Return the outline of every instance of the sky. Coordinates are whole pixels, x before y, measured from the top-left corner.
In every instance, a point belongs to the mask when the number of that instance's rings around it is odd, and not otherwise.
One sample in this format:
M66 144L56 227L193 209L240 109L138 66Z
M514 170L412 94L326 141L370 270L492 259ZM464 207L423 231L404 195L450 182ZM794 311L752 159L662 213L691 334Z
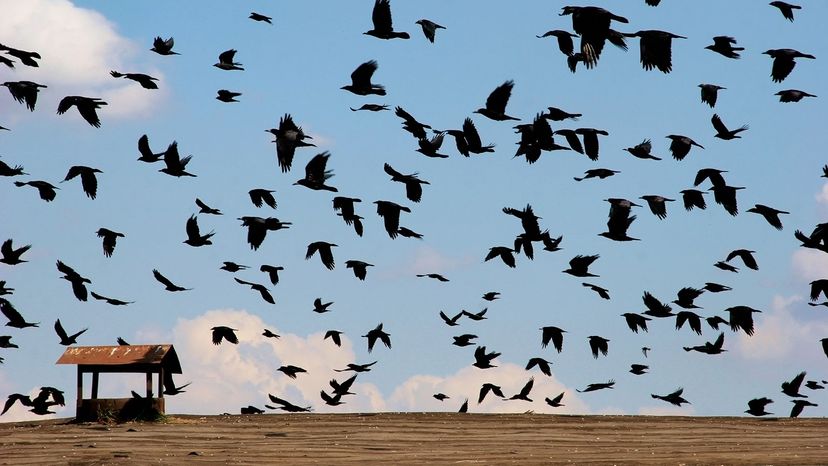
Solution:
M0 350L0 394L34 394L44 385L61 388L74 400L75 369L54 364L64 350L51 326L58 317L69 332L90 328L78 338L79 345L114 345L118 336L134 344L173 343L184 370L175 383L192 382L185 393L166 399L169 413L217 414L265 404L269 393L319 412L456 411L467 397L470 411L599 414L743 415L749 399L766 396L775 400L767 410L786 417L792 405L779 384L806 370L806 380L828 380L828 363L819 341L828 336L827 308L807 306L810 281L828 277L828 255L798 247L793 231L809 232L828 215L828 186L820 176L826 160L819 152L825 120L826 45L819 27L828 3L804 0L793 24L764 1L665 0L655 9L638 0L594 3L630 20L612 27L624 32L659 29L687 37L672 41L673 73L643 70L636 37L625 52L607 44L597 66L571 73L553 38L536 38L551 29L572 30L571 17L558 15L567 2L526 0L516 9L495 1L393 1L394 28L411 33L411 39L385 41L368 36L373 2L121 2L50 0L0 1L0 44L41 53L40 67L0 68L1 81L31 80L46 85L32 113L0 88L0 161L23 165L29 176L0 179L0 239L32 246L18 266L0 265L0 278L16 291L6 298L37 328L0 330L21 348ZM653 320L647 333L632 334L620 314L644 311L643 292L671 302L679 288L724 283L734 290L697 298L704 318L741 304L761 310L753 337L725 329L724 355L709 356L681 349L714 340L719 335L705 324L703 336L674 328L674 319ZM598 162L570 150L545 153L533 166L516 157L514 122L495 122L475 113L493 89L509 79L516 82L506 111L524 123L551 106L584 115L577 121L551 122L553 129L603 128ZM471 116L484 142L497 145L494 153L464 158L448 137L441 150L449 159L425 158L393 112L351 112L367 102L399 106L437 130L458 128ZM516 269L484 258L492 246L511 246L522 225L501 209L532 204L543 228L563 238L560 252L536 251L533 261L520 254ZM366 227L361 239L332 210L332 193L295 186L308 160L326 150L337 194L363 199L356 208ZM723 169L728 184L738 187L739 216L730 216L707 195L707 210L684 211L678 192L691 187L697 170L708 167ZM291 172L280 172L269 130L289 113L318 147L298 149ZM145 133L156 153L175 140L197 178L172 178L137 160L137 140ZM610 196L642 203L628 234L642 241L619 243L604 239ZM318 395L346 364L378 361L371 372L360 374L344 406L327 407ZM54 266L59 259L90 279L90 291L135 303L120 307L77 300ZM372 201L388 200L410 207L400 223L425 237L390 239ZM386 86L387 96L359 97L341 89L359 63L377 60L373 82ZM73 110L57 116L57 103L67 94L103 98L100 129L89 125ZM801 60L785 82L773 83L766 49L793 48L818 58ZM241 216L276 217L293 225L269 235L260 249L250 250ZM216 231L212 245L196 248L184 244L186 220L197 211L196 196L225 215L197 217L202 232ZM605 301L561 270L577 255L600 254L588 281L611 290ZM452 335L478 334L478 343L500 353L493 369L472 368L474 347L452 347ZM59 184L73 164L100 168L97 200L86 198L77 179ZM420 203L407 200L404 187L382 172L384 163L428 181ZM483 382L499 384L508 398L532 377L534 402L475 399ZM143 386L142 376L102 376L101 397L122 397ZM754 250L760 270L721 271L712 265L739 248ZM733 35L746 50L738 61L704 49L717 35ZM317 257L304 260L307 244L320 240L334 243L335 270L326 270ZM679 162L669 156L669 134L687 135L703 146ZM746 209L760 203L786 211L780 232ZM14 187L17 181L46 180L60 187L54 202L45 203L31 187ZM486 309L488 319L447 327L437 315ZM672 198L666 220L657 219L639 198L650 193ZM112 257L105 257L95 232L102 226L123 233ZM563 351L540 347L542 326L565 328ZM731 128L750 125L739 140L714 139L713 112ZM157 91L109 75L110 70L148 74L159 79ZM278 208L255 208L246 193L255 187L274 190ZM381 322L393 345L368 352L365 334ZM622 150L650 138L661 161L639 160ZM239 345L211 344L211 326L238 328ZM699 83L723 85L715 110L700 102ZM149 51L154 37L175 37L175 57ZM651 397L681 388L690 404L677 408ZM425 17L446 27L430 44L415 21ZM245 71L224 71L211 66L229 48ZM783 104L774 93L796 88L821 97ZM608 355L593 359L588 342L591 334L610 339ZM826 416L825 394L802 388L819 407L806 409L803 416ZM532 356L552 361L552 377L523 369ZM268 286L277 304L234 282L234 277ZM190 292L169 293L151 275L155 268ZM351 258L374 264L362 282L343 263ZM621 171L608 179L572 180L595 167ZM263 263L285 267L274 287L258 269ZM0 422L38 418L17 404ZM290 363L308 370L293 381L275 369ZM238 104L215 100L218 88L241 92ZM579 394L587 385L613 379L614 389ZM322 337L329 328L344 332L341 349ZM327 314L311 312L316 297L335 302ZM218 269L225 260L251 266L235 274ZM247 19L252 10L273 17L273 25ZM628 372L632 363L649 365L649 373L638 377ZM543 400L563 392L563 408L550 408ZM499 291L502 298L490 303L480 298L486 291ZM442 273L450 282L415 277L424 273ZM265 327L282 336L276 340L260 336ZM73 416L72 402L54 416ZM431 396L439 391L451 397L441 402Z

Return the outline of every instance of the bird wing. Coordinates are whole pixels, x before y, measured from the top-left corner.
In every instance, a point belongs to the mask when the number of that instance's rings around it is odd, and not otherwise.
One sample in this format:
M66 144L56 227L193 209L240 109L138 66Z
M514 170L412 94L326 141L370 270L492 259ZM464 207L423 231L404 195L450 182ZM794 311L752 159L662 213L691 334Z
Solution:
M333 270L335 266L334 258L332 254L331 247L330 245L325 244L325 247L320 247L319 250L320 257L323 265L330 270Z
M81 178L82 186L84 191L91 199L95 199L98 185L97 178L92 170L88 170L81 173Z
M372 12L372 21L374 26L374 30L382 32L391 32L393 29L391 13L389 0L376 0Z
M75 96L67 96L60 100L57 110L57 115L62 115L71 108L71 106L75 104Z
M8 240L4 241L0 247L0 253L3 257L7 258L13 255L14 253L12 245L13 240L11 239L6 239Z
M201 237L198 225L196 216L192 215L186 222L186 232L189 239L197 239Z
M795 66L795 62L793 58L787 57L779 56L774 58L771 75L774 82L782 82L791 72Z
M233 60L234 60L234 55L238 51L234 49L230 49L221 53L219 56L219 62L221 63L232 64Z
M800 373L790 381L790 385L794 392L798 392L799 389L806 375L806 371L805 373L804 371Z
M75 276L79 276L76 271L62 262L62 261L58 260L56 263L57 269L62 273L68 277Z
M369 87L371 83L370 82L372 76L378 67L376 60L373 60L360 64L351 74L352 85L355 87Z
M486 101L486 109L487 109L493 112L501 113L505 113L505 109L511 94L514 84L513 80L510 80L503 83L490 93Z
M77 103L77 108L81 116L91 125L95 127L100 127L101 123L96 111L97 106L105 103L101 102L98 102L91 99L87 99Z
M172 282L161 274L157 269L153 269L153 274L156 280L163 284L167 287L172 288L176 287Z
M325 169L330 153L326 151L315 156L306 164L305 171L305 179L311 181L317 181L321 183L325 181Z
M397 171L387 163L385 163L384 166L384 170L388 175L393 177L395 178L404 176L401 173Z
M467 142L469 147L476 148L480 148L482 144L479 134L473 122L470 118L465 118L462 128L464 137Z
M54 323L54 328L57 334L61 340L61 342L63 342L69 339L69 338L65 330L61 324L59 319Z
M729 131L722 121L718 114L714 114L711 119L714 128L718 134L724 134L729 133Z

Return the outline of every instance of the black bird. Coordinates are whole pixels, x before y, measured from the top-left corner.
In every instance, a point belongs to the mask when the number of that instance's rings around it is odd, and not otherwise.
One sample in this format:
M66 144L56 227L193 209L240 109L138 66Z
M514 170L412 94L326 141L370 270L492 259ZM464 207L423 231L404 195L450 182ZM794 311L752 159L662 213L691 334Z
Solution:
M191 382L185 384L181 386L176 386L174 382L173 377L171 372L164 372L163 383L164 387L163 394L173 396L185 392L184 388L185 388L191 384Z
M26 51L10 47L0 44L0 50L7 54L19 59L22 64L32 67L39 67L39 63L34 59L40 59L41 57L39 53L35 52Z
M213 66L223 70L244 70L241 63L234 62L234 57L238 50L232 49L222 52L219 56L219 62L214 64Z
M758 265L753 255L754 251L743 249L737 249L730 252L725 260L728 262L737 257L741 259L745 266L749 268L754 270L758 270Z
M608 348L608 344L609 340L599 336L589 336L589 344L594 358L597 359L599 352L605 356L607 356Z
M631 368L629 372L635 375L643 375L648 373L649 366L640 364L631 364Z
M789 212L783 211L770 207L760 204L756 204L755 206L747 210L747 212L754 213L762 215L769 224L774 227L778 230L782 230L783 226L779 217L780 214L789 214Z
M91 280L80 275L76 271L59 260L56 263L57 269L65 275L62 278L70 282L72 286L73 293L78 300L83 301L87 301L88 294L85 283L91 283Z
M771 49L762 53L770 56L774 59L772 67L771 75L773 82L782 82L791 73L795 66L795 58L804 58L815 59L814 55L802 53L793 49Z
M723 261L719 261L714 264L714 266L722 270L731 272L738 273L738 268L727 263Z
M811 301L817 301L821 293L828 299L828 279L818 279L820 280L815 280L809 283L810 287L810 291L809 296Z
M47 202L51 202L55 199L57 187L48 182L40 180L36 180L34 181L29 181L25 182L15 181L14 185L18 187L22 187L28 185L33 187L37 189L41 199Z
M824 338L820 340L820 341L822 345L823 351L825 354L827 358L828 356L828 338ZM0 304L2 303L1 301Z
M30 81L19 81L15 82L5 82L1 85L7 87L12 96L18 103L25 104L30 111L34 111L34 110L40 88L47 88L47 86Z
M132 80L140 84L143 88L148 89L158 89L158 85L154 82L158 80L158 79L148 75L140 73L122 73L112 70L114 71L110 71L110 75L115 78L123 78Z
M704 48L718 53L728 58L737 59L741 58L739 52L744 50L744 47L733 47L737 42L733 37L727 36L717 36L713 37L714 44L705 47Z
M346 268L352 268L355 276L360 280L365 280L367 272L367 268L374 265L358 260L347 260L345 262Z
M476 344L471 341L479 337L473 334L463 334L461 335L452 337L454 341L452 344L459 347L463 347L472 345Z
M644 141L633 147L623 149L628 152L632 155L638 158L642 159L661 160L661 158L651 154L652 146L650 139L645 139Z
M432 396L439 401L443 401L450 398L449 396L442 393L435 393L437 394L433 394Z
M544 118L549 120L556 121L563 121L567 119L577 120L583 115L578 113L571 113L567 112L555 107L548 107L548 112L542 115Z
M192 160L192 155L181 158L178 149L178 145L176 141L173 141L165 152L163 160L166 167L157 171L176 177L180 177L185 176L194 177L197 176L186 171L186 166Z
M341 341L341 337L342 333L341 331L333 330L327 330L323 338L324 339L330 338L332 341L336 346L341 347L342 342Z
M234 98L241 96L242 93L230 91L225 89L219 89L217 93L216 99L222 102L228 103L235 102L240 102Z
M483 299L487 301L493 301L497 299L499 299L499 295L502 293L491 291L493 292L488 292L483 295L482 298Z
M88 330L88 327L70 336L66 332L61 324L59 319L57 319L54 325L54 328L57 334L60 339L60 344L64 346L69 346L73 344L77 344L76 338Z
M380 39L395 39L393 38L409 39L410 35L406 32L398 32L393 30L390 6L389 0L376 0L373 8L372 15L373 29L363 33Z
M794 17L793 12L794 9L801 9L802 7L798 5L791 4L786 2L777 0L769 3L769 5L773 6L779 9L784 17L786 19L792 22L794 21ZM795 417L794 415L790 417Z
M482 369L497 367L491 364L492 360L493 360L502 354L498 352L493 352L487 354L485 346L478 346L475 350L474 355L475 361L472 365L476 367Z
M0 311L8 320L5 326L22 329L28 327L38 327L40 323L28 323L12 304L12 303L3 298L0 298Z
M420 19L414 23L420 25L426 38L432 43L434 43L436 31L438 29L446 29L445 27L427 19Z
M648 310L643 313L658 318L669 317L675 315L671 311L671 307L668 305L663 303L647 291L645 291L642 298L645 306Z
M278 128L269 129L264 131L272 133L275 138L277 153L277 160L283 173L290 171L296 148L301 147L316 147L311 143L305 142L305 139L311 139L313 138L305 134L302 128L297 126L293 120L291 114L285 114L280 120Z
M701 316L691 311L684 310L679 312L676 316L676 330L680 330L686 321L693 332L701 336L702 331L701 324Z
M21 259L21 256L31 248L31 245L27 245L17 248L13 248L13 239L6 239L0 247L0 255L2 255L0 262L9 265L14 265L26 262L28 262Z
M529 359L525 369L530 371L533 367L537 366L543 375L551 376L551 370L550 366L551 362L539 357L534 357Z
M688 137L680 135L668 135L667 138L671 139L670 149L673 158L680 161L684 159L689 153L692 145L703 149L705 148Z
M265 411L254 406L250 405L246 406L248 407L242 407L240 410L240 414L245 415L265 414L264 413Z
M573 38L579 36L570 32L561 30L550 30L540 36L535 36L538 38L555 37L557 40L558 47L561 53L569 57L573 55L574 51L574 47Z
M722 205L727 212L733 216L738 215L738 205L736 195L738 190L745 189L744 187L724 186L714 186L708 190L714 191L714 199L718 205Z
M132 304L135 302L131 301L125 301L118 299L110 298L96 293L93 291L89 293L94 299L104 301L109 305L118 306L122 306Z
M372 366L378 362L374 361L375 362L365 364L361 364L351 363L347 364L345 369L340 370L334 369L334 371L338 372L353 371L358 373L362 372L366 372L370 371Z
M587 387L583 390L576 389L577 392L581 393L594 391L604 389L613 389L615 381L611 379L605 383L596 383L588 384Z
M655 68L666 74L672 72L672 55L671 48L672 40L677 38L686 39L686 37L663 31L657 30L645 30L630 34L624 34L625 37L640 37L640 60L642 65L645 70L651 70Z
M271 304L276 304L274 299L267 288L263 285L242 280L238 278L234 277L235 281L240 284L250 286L250 288L254 290L259 292L263 300Z
M561 392L560 394L555 397L551 399L547 397L545 401L549 406L554 407L561 407L566 405L561 404L561 401L565 393L566 392Z
M774 401L766 397L751 399L748 403L749 409L744 412L756 416L762 416L770 414L774 414L765 411L765 407Z
M728 286L712 282L706 282L703 288L704 289L713 293L717 293L726 291L730 291L732 288Z
M671 202L675 200L667 198L657 195L646 195L639 198L645 200L646 200L650 208L651 212L655 215L660 219L665 219L667 215L666 208L666 202Z
M200 208L199 213L214 215L223 215L219 209L212 208L206 204L197 197L195 200L196 205Z
M85 166L71 166L62 182L68 181L80 175L83 189L86 195L91 199L95 199L97 194L97 189L98 183L95 173L102 173L102 171L98 169Z
M592 169L585 171L584 177L573 177L575 181L582 181L585 179L594 178L596 177L602 179L612 176L622 172L614 170L601 168L596 169Z
M369 111L376 112L380 111L389 110L389 105L371 104L364 104L358 108L349 107L351 111Z
M689 211L693 209L694 207L702 210L706 209L706 204L705 200L703 196L706 193L695 189L686 189L681 191L683 204L686 210Z
M313 409L309 406L305 407L301 407L293 404L287 401L274 396L270 394L268 394L269 399L274 403L279 405L277 408L284 411L293 413L300 412L309 412Z
M794 405L791 411L790 416L791 418L795 418L799 416L802 412L805 406L811 406L815 407L819 405L806 400L796 399L791 401Z
M356 229L360 237L361 235L362 225L360 221L361 218L355 214L355 203L362 202L361 199L341 196L335 196L332 201L334 210L339 212L345 222L349 225L354 224L358 224L360 228Z
M216 326L211 328L212 332L212 341L214 345L219 345L223 339L233 344L238 344L239 340L234 332L238 330L225 326Z
M649 318L638 314L632 313L625 313L621 315L625 318L625 320L627 325L633 333L638 333L639 329L648 332L647 325L647 321L652 320Z
M440 274L434 273L430 273L426 274L418 274L415 276L422 278L431 278L437 280L441 282L447 282L450 280L449 279Z
M711 328L715 330L719 330L719 325L722 324L729 324L729 322L723 318L719 316L714 316L710 317L707 317L705 320Z
M448 130L446 133L455 137L456 146L461 155L467 156L471 153L478 154L494 152L494 145L483 145L476 127L470 118L466 118L464 122L461 130Z
M251 216L239 217L238 220L242 220L242 225L248 228L247 240L250 245L251 249L256 250L262 245L268 231L276 231L289 228L292 222L283 222L276 218L269 217L265 218Z
M8 349L15 348L19 348L19 346L11 342L11 340L12 336L0 336L0 348Z
M724 333L721 333L713 343L707 342L704 345L691 347L682 347L686 352L695 351L711 355L719 354L727 350L723 350L724 337Z
M273 285L279 284L279 279L278 272L285 269L281 266L274 266L265 264L260 267L260 271L268 274L269 279Z
M368 339L368 352L371 352L375 344L378 339L390 350L391 346L390 334L389 334L383 330L383 324L379 323L374 329L370 330L367 334L362 336Z
M155 279L164 285L166 290L171 292L188 291L192 289L190 289L181 287L173 283L159 272L157 269L153 269L153 275Z
M294 185L301 185L313 190L325 190L333 192L338 192L337 188L325 184L326 181L333 176L332 170L326 170L327 162L331 154L327 151L316 155L306 164L305 171L305 177L297 181Z
M820 385L817 381L810 380L806 382L805 386L810 389L812 390L825 389L824 385Z
M280 335L274 333L270 330L268 329L264 329L262 336L263 336L267 338L272 338L277 339L281 337Z
M166 152L157 153L153 153L149 145L148 136L145 134L139 138L138 143L138 149L141 156L137 160L150 163L161 161Z
M508 247L500 246L494 246L496 247L491 247L487 255L485 256L484 261L488 261L497 257L498 257L502 260L504 264L511 268L515 268L516 264L514 254L514 250Z
M418 121L401 107L397 106L395 109L395 115L403 119L402 127L406 131L411 133L416 139L422 139L427 137L426 129L432 129L431 125L423 124Z
M688 309L696 309L701 308L694 304L694 300L704 293L705 289L697 289L690 287L685 287L677 292L677 299L672 302L683 308Z
M589 288L594 291L602 298L608 300L610 299L609 290L593 284L587 283L582 283L583 286Z
M787 103L794 102L798 102L805 97L817 97L817 96L804 91L792 89L780 91L774 94L780 96L780 102Z
M104 255L107 257L111 257L114 252L116 245L117 238L120 237L122 238L126 236L122 233L121 233L105 228L99 228L96 233L99 238L102 238L102 244Z
M529 395L533 387L534 382L534 378L532 376L527 382L518 393L507 399L510 400L521 400L530 402L534 402L529 396Z
M598 275L593 274L588 271L589 266L601 256L597 255L590 255L586 256L582 255L577 255L569 261L569 268L561 272L578 277L598 277Z
M272 209L276 209L277 205L276 201L272 193L276 192L272 190L262 189L251 189L248 193L252 202L256 207L261 208L265 204L272 208Z
M505 110L514 85L514 81L508 80L491 92L486 101L486 106L473 112L478 113L490 119L497 121L514 120L519 119L505 114Z
M655 399L659 399L680 407L685 403L690 404L690 402L685 399L681 396L683 393L683 388L680 388L675 391L667 395L661 395L651 394L651 397Z
M99 98L93 98L81 96L65 96L59 103L57 110L57 115L62 115L74 105L82 117L92 126L98 128L101 126L101 122L95 110L108 104Z
M333 406L337 406L345 403L341 399L342 395L337 394L333 396L329 395L323 390L320 391L320 396L324 402L328 405Z
M404 175L396 170L387 163L384 163L384 171L390 176L392 181L403 183L406 189L406 195L408 199L414 202L420 202L422 195L422 184L430 184L429 182L419 179L416 172L408 175Z
M335 247L338 245L322 241L319 241L308 244L305 260L309 260L318 250L321 261L326 268L333 270L335 266L334 259L332 254L331 247Z
M731 328L734 332L743 329L748 336L752 336L754 332L754 321L752 315L754 313L760 313L760 311L747 306L736 306L725 309L725 312L729 312L729 323Z
M204 235L200 235L200 230L197 222L197 218L193 213L186 223L186 232L188 239L182 242L194 247L198 247L212 244L210 239L216 232L211 232Z
M580 50L581 58L588 69L597 65L606 40L610 40L615 45L626 51L623 35L609 28L612 20L622 23L629 23L626 18L616 15L602 8L590 6L583 7L575 6L564 6L562 10L561 16L568 15L572 16L573 31L581 37Z
M296 379L296 375L299 373L308 373L305 369L297 366L291 365L283 365L276 370L283 373L289 377L289 378Z
M0 296L12 294L14 290L15 289L11 288L6 287L6 281L4 280L0 280Z
M519 210L511 207L504 207L502 210L503 213L519 218L525 234L532 240L537 240L542 236L538 220L541 218L536 215L531 205L527 204L525 208Z
M416 151L428 157L435 158L448 158L448 155L442 154L438 152L444 140L444 132L439 132L430 139L426 138L422 138L418 139L418 148Z
M172 36L166 40L161 39L163 38L157 36L154 40L153 46L150 50L155 52L160 55L178 55L178 53L171 50L174 46L174 40Z
M272 17L266 16L255 12L251 12L248 18L258 22L265 22L269 24L272 24Z
M457 322L464 314L465 311L462 311L450 318L445 312L441 310L439 314L442 320L449 326L455 326L459 325Z
M748 125L744 125L734 130L730 130L725 126L720 117L716 114L714 114L711 120L714 128L717 132L716 137L725 140L731 140L737 138L742 138L737 134L750 128Z
M719 90L724 90L727 88L712 84L700 84L697 86L701 88L701 101L708 104L711 108L715 107Z
M799 393L799 390L806 375L806 372L803 371L796 376L790 381L786 381L781 384L782 392L783 393L791 397L798 398L796 397L807 398L807 396Z
M458 413L467 413L468 411L468 399L466 399L460 407L458 411Z
M645 358L649 357L648 356L649 351L653 350L652 349L648 347L644 346L646 347L642 347L641 350Z
M0 415L4 414L18 401L25 406L32 408L29 411L39 415L56 414L48 409L55 405L64 405L62 392L50 387L42 387L38 396L33 401L29 396L16 393L9 395L3 409ZM53 401L48 401L51 395Z
M485 315L487 312L488 308L484 308L484 309L476 313L471 313L465 310L462 311L462 314L472 320L477 321L485 320L486 319Z
M490 392L497 396L501 398L506 398L502 391L501 387L490 383L484 383L481 387L479 391L478 404L482 403L482 402Z
M29 174L24 172L24 167L20 165L17 165L13 167L10 166L1 160L0 161L0 176L11 177L25 175Z
M598 135L602 135L606 136L610 134L606 131L592 128L579 128L573 131L577 134L582 135L584 143L583 145L585 154L590 160L597 161L599 157L599 146Z
M542 333L542 348L546 348L551 340L551 342L559 354L562 351L563 335L566 331L554 326L547 326L545 327L541 327Z
M377 205L377 214L383 218L386 231L391 239L395 239L399 231L399 218L401 212L405 212L410 213L411 211L408 207L402 206L392 202L380 200L373 203Z
M340 88L346 90L355 94L363 96L374 94L375 95L387 95L384 86L371 83L371 78L378 67L377 61L373 60L360 64L351 74L351 84Z

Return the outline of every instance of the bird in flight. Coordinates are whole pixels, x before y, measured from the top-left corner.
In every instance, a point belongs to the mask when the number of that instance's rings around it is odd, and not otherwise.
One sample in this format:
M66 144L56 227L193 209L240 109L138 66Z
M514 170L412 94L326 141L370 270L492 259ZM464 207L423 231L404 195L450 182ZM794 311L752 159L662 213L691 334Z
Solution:
M225 326L216 326L211 328L212 332L212 341L214 345L220 345L223 339L233 344L238 344L239 341L235 333L238 330Z
M492 91L486 101L486 106L474 111L474 112L482 115L492 120L498 121L513 120L519 120L517 118L510 116L505 113L506 106L511 95L512 90L514 86L514 81L508 80Z
M372 12L373 29L365 32L363 34L372 36L381 39L392 39L396 38L405 39L409 39L410 35L406 32L399 32L393 30L392 20L389 0L376 0Z
M795 59L798 58L802 58L815 59L816 57L810 54L806 54L793 49L771 49L762 53L774 58L771 73L772 80L775 82L781 82L785 80L793 70L796 64Z
M38 95L41 88L47 88L47 86L30 81L18 81L16 82L5 82L0 85L7 87L7 88L12 96L18 103L25 104L30 111L34 111Z
M85 166L72 166L62 182L68 181L78 176L80 176L83 189L88 198L95 200L97 194L98 183L95 173L102 173L102 171L98 169Z
M146 74L138 73L123 73L113 70L109 74L114 78L120 78L129 79L134 81L140 84L143 88L148 89L158 89L158 85L154 82L159 80L153 77Z
M277 153L277 160L282 172L286 172L290 171L296 148L301 147L315 147L315 145L304 140L313 138L305 134L302 128L296 125L290 114L285 114L280 120L278 128L269 129L264 131L271 133L275 138Z
M91 280L82 276L73 269L61 261L59 259L56 264L58 270L65 275L62 278L70 282L72 286L73 293L78 300L83 302L87 301L88 293L85 283L91 283Z
M238 284L250 286L251 289L259 292L263 300L271 304L275 304L275 300L267 288L263 285L242 280L236 277L233 278Z
M166 290L171 292L188 291L192 289L186 288L181 287L176 285L159 272L157 269L153 269L153 275L155 279L164 285Z
M197 221L196 215L192 215L186 222L186 232L188 239L182 242L194 247L198 247L212 244L211 237L214 236L215 232L211 232L204 235L200 235L200 230Z
M55 331L60 339L60 344L64 346L69 346L73 344L77 344L76 338L88 330L88 327L78 332L71 335L68 335L61 324L60 319L57 319L54 325Z
M13 239L11 238L4 241L0 247L0 262L9 265L16 265L27 261L21 259L21 256L31 248L31 245L27 245L17 248L13 248Z
M331 249L331 248L338 246L335 244L322 241L318 241L309 244L307 248L305 259L309 260L314 254L318 252L322 263L328 270L334 270L335 264Z
M784 18L792 22L794 21L794 17L793 10L798 10L802 8L802 7L798 5L792 4L782 1L777 0L769 3L769 5L778 8L782 14ZM790 417L795 417L794 415Z
M683 404L690 404L690 402L685 399L681 396L683 393L683 388L679 388L672 393L665 395L661 395L651 394L651 398L662 400L679 407Z
M383 330L383 324L379 323L374 329L370 330L367 334L362 336L368 339L368 352L371 353L375 344L377 340L380 340L386 347L390 349L391 345L390 334L389 334Z
M306 164L305 171L305 177L293 184L304 186L313 190L325 190L333 192L338 192L337 188L325 184L325 182L333 176L332 170L326 170L327 162L331 154L327 150L315 156Z
M160 55L178 55L180 54L171 50L174 46L174 40L172 36L165 40L161 36L156 36L153 42L153 46L150 50Z
M251 12L248 18L258 22L264 22L270 24L272 24L272 17L267 16L255 12Z
M219 61L213 65L213 66L223 70L244 70L241 63L234 62L234 57L238 50L230 49L223 52L219 55Z
M114 252L116 245L117 238L121 237L122 238L126 236L122 233L120 233L103 227L98 229L96 233L99 238L102 238L102 246L105 257L111 257Z
M346 90L357 95L363 96L370 95L387 95L384 86L371 83L371 79L378 66L376 60L371 60L360 65L351 73L351 84L341 87L341 89Z
M414 23L420 25L423 31L424 36L430 41L428 42L434 43L436 33L437 29L446 29L445 27L427 19L420 19Z
M57 115L62 115L74 105L83 119L92 126L98 128L101 126L101 122L97 114L96 109L108 104L99 98L93 98L81 96L66 96L59 102L57 110Z

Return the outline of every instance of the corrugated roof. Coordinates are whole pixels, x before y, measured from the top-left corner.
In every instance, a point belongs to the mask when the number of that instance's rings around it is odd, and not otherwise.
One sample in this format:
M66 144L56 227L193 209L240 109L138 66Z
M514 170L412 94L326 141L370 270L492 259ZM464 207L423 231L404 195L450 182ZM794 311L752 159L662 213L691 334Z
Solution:
M165 369L177 374L181 373L180 363L174 348L170 343L162 345L127 345L105 346L75 346L67 348L55 364L98 365L119 365L140 364L163 365Z

